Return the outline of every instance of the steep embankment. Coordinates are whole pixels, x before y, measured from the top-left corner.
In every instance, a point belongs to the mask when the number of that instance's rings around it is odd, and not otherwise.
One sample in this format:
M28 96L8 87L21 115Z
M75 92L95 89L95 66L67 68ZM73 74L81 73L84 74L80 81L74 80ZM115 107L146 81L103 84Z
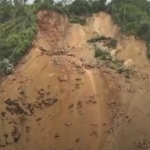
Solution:
M67 17L53 12L42 11L38 13L38 34L29 53L20 63L17 67L15 73L9 77L0 87L1 91L0 97L1 101L0 110L1 114L0 121L0 148L6 150L34 150L47 150L51 149L62 150L72 149L85 150L94 150L103 149L116 150L137 149L138 144L133 143L138 139L137 134L141 135L147 129L150 122L148 119L149 108L150 104L148 96L149 92L148 71L147 67L148 65L145 53L146 48L144 43L133 38L127 39L120 34L117 26L112 23L110 16L103 13L97 14L88 19L86 27L69 23ZM126 60L130 59L130 65L136 65L139 71L131 75L130 78L126 78L121 74L117 74L115 70L110 69L96 63L94 59L94 52L91 50L92 46L86 41L96 34L103 35L108 37L110 36L118 40L117 50L120 49L116 58ZM141 72L143 65L145 68Z

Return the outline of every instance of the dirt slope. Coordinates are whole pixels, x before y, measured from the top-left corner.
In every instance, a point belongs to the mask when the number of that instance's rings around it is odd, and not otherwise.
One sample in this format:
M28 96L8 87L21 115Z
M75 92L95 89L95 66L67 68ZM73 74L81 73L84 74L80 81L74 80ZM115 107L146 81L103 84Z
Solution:
M3 150L58 150L108 150L126 150L149 149L149 129L150 121L149 116L150 112L149 105L150 107L149 93L150 89L149 78L149 67L145 52L146 48L144 42L136 40L132 37L128 38L124 37L120 32L118 27L111 22L111 17L103 13L97 14L92 17L87 19L87 25L83 26L69 23L67 17L53 12L41 11L38 15L39 22L38 25L38 34L29 53L20 63L17 67L15 73L2 83L0 89L0 125L0 148ZM117 50L120 50L116 58L126 61L130 60L131 64L135 66L135 73L126 78L123 74L118 74L115 70L108 68L96 63L94 59L94 52L90 50L92 46L86 41L96 34L103 35L109 37L109 36L118 40Z

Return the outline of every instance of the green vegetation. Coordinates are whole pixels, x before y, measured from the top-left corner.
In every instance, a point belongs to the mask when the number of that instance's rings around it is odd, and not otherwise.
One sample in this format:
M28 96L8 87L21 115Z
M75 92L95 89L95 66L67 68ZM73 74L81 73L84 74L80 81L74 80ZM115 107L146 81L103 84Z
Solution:
M96 58L100 58L102 60L112 60L112 58L110 54L110 53L105 50L103 50L99 48L96 46L95 49L95 56Z
M106 0L74 0L62 0L59 2L54 2L54 0L35 0L34 4L35 3L37 7L36 11L44 9L49 10L53 10L67 15L68 16L71 23L78 23L82 25L84 25L86 22L86 17L91 15L100 11L106 11L107 7L106 6Z
M31 46L31 43L35 35L36 31L36 18L33 11L31 6L25 5L20 4L22 3L17 2L15 7L10 1L2 1L0 5L0 72L2 75L8 73L8 69L9 71L11 65L13 70L13 65L17 64L17 63L22 57L25 53L27 49Z
M71 23L79 23L83 25L86 23L85 19L87 15L92 15L90 14L95 13L101 10L102 11L106 10L106 6L105 4L106 0L99 0L95 1L87 0L76 0L72 3L67 0L62 0L61 2L57 2L57 3L52 0L35 0L33 4L27 4L27 0L0 0L0 74L3 75L11 73L13 70L14 65L18 63L18 62L32 45L32 41L36 33L36 12L40 10L53 10L58 12L62 14L67 14Z
M123 65L123 62L116 59L115 60L104 62L105 66L106 66L117 71L120 75L121 74L125 75L125 77L129 78L132 73L133 75L133 71L134 72L132 68L129 68Z
M124 33L128 35L133 35L136 37L146 41L147 45L147 55L149 59L150 57L150 35L150 2L146 0L112 0L112 2L106 7L108 7L108 11L112 16L114 20L121 28Z
M95 45L94 47L95 53L95 58L102 60L103 60L103 64L108 67L117 71L118 73L123 74L127 77L129 77L130 74L133 73L133 70L124 66L122 61L120 61L117 59L113 59L109 52L105 50L100 49L100 48Z
M88 40L87 41L87 42L92 43L99 42L107 40L108 40L112 39L109 37L101 36L97 36Z
M97 36L93 38L92 38L86 41L90 43L103 42L105 43L105 47L106 46L109 48L116 48L117 44L117 40L113 39L110 37L101 36Z
M148 49L147 54L150 59L150 43L149 45L150 37L150 18L149 14L150 10L150 2L143 0L111 0L113 1L106 6L106 0L76 0L72 2L72 0L63 0L59 2L54 2L54 0L35 0L33 4L28 4L26 0L0 0L0 72L2 75L11 72L10 70L13 70L13 66L18 63L18 62L32 45L32 41L36 33L36 12L43 9L52 10L59 12L59 13L68 15L70 22L75 23L79 23L83 25L86 23L86 17L92 15L92 14L100 11L104 11L111 14L115 22L121 27L122 31L129 35L133 34L133 35L146 41ZM109 47L116 47L118 41L112 40L106 44ZM93 41L88 42L96 42L104 39L104 37L99 37ZM97 56L99 52L95 52Z
M116 48L117 44L117 40L113 39L112 39L110 40L109 40L107 44L106 44L108 48Z

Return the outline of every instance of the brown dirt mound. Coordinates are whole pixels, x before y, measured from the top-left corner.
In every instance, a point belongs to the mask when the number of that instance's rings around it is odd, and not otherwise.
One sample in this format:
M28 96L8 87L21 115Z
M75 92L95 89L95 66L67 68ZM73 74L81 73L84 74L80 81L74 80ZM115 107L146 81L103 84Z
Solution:
M0 90L0 114L1 112L0 121L0 149L5 150L50 150L101 150L119 150L121 149L126 150L149 149L149 131L147 130L150 124L149 117L150 112L149 89L149 68L145 53L146 48L144 42L136 40L132 37L131 39L127 39L121 35L119 29L111 20L110 16L103 13L97 14L92 17L87 19L88 23L84 26L69 23L67 17L53 12L42 11L38 13L38 35L33 43L34 45L29 53L20 63L17 67L15 73L7 78L1 85ZM132 65L136 65L136 72L129 77L131 78L126 78L121 74L117 74L116 71L96 63L93 58L94 52L90 50L91 46L86 40L92 37L94 32L101 35L118 39L118 44L117 49L121 49L116 58L125 60L131 59Z

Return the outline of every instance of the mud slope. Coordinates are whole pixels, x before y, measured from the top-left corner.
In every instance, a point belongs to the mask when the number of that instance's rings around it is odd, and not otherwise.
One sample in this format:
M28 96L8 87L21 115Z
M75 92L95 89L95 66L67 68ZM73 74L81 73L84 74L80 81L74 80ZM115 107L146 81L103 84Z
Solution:
M83 150L120 150L149 149L149 130L150 121L149 116L150 112L149 87L149 67L145 52L146 50L144 42L135 40L133 37L127 38L121 35L118 27L112 23L110 16L102 13L94 15L92 18L88 18L88 23L84 26L69 23L67 17L53 12L41 11L38 15L38 34L29 53L20 63L17 67L15 73L2 83L0 89L0 125L0 149L5 150ZM110 69L96 63L91 45L87 43L88 39L94 36L95 33L101 35L118 39L117 47L120 51L116 57L125 61L130 60L131 65L135 65L136 72L127 78L122 74L117 74L115 70Z

